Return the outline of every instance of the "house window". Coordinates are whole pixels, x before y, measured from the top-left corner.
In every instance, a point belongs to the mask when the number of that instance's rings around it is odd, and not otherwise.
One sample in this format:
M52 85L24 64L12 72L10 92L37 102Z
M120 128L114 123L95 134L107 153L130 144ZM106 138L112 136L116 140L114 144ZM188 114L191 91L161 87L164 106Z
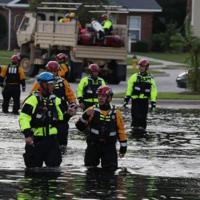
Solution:
M139 16L129 16L129 40L130 38L131 42L135 42L141 39L141 17Z

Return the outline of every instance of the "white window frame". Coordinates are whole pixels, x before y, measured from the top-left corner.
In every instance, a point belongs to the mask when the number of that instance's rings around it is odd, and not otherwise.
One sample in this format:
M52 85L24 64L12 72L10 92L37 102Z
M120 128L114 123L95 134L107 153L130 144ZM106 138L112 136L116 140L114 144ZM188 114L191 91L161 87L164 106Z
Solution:
M141 16L136 16L132 15L130 16L129 17L129 31L138 31L139 32L139 36L138 40L141 40L141 19L142 21ZM137 19L139 24L138 27L131 27L131 22L130 24L131 21L131 17L133 19ZM129 40L132 42L136 42L136 40L132 40L129 36Z

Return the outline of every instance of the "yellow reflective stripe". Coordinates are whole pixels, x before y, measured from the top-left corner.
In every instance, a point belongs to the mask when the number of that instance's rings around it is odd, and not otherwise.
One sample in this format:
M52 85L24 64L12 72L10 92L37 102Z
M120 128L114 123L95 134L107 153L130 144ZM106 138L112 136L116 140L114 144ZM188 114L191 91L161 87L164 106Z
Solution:
M46 131L47 133L46 128L42 127L37 127L39 128L34 128L32 129L34 133L34 136L46 136ZM58 133L57 128L53 127L50 127L49 125L49 135L48 133L49 137L51 135L56 135ZM45 130L45 134L44 132Z
M91 127L91 132L97 135L99 134L99 130L92 128Z
M111 132L110 131L109 136L116 136L118 134L115 132Z
M98 101L98 99L96 98L92 98L94 99L84 99L85 102L92 102L90 103L94 102L97 103Z
M19 122L21 131L25 131L23 130L31 128L30 123L30 122L32 118L32 117L26 114L21 112L19 118Z

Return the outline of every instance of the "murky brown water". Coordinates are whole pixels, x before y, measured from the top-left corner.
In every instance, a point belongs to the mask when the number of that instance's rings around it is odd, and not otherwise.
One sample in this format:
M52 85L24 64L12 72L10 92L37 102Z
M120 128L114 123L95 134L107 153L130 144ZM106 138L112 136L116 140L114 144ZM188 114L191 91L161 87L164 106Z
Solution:
M126 157L119 160L119 165L122 169L115 172L115 174L111 174L98 169L89 172L83 165L84 150L86 146L84 139L84 135L78 133L74 126L73 122L77 120L78 116L76 116L71 120L68 150L63 160L60 170L42 170L32 173L25 172L22 156L24 149L24 140L21 134L19 133L18 120L16 116L1 114L0 123L0 199L100 199L131 199L142 200L153 199L182 199L189 200L200 199L200 137L199 133L200 123L200 111L168 110L159 110L155 115L149 115L149 123L148 128L149 134L149 138L133 138L130 133L130 115L129 111L124 111L127 132L129 136L128 149Z

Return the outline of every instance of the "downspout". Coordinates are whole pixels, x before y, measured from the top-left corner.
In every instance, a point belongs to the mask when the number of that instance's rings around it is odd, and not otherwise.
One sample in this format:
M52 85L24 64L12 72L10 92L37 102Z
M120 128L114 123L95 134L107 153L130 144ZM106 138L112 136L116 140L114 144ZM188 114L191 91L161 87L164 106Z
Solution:
M8 11L8 49L6 50L10 51L11 49L11 16L12 12L10 8L8 8L5 6L3 6L4 9Z

